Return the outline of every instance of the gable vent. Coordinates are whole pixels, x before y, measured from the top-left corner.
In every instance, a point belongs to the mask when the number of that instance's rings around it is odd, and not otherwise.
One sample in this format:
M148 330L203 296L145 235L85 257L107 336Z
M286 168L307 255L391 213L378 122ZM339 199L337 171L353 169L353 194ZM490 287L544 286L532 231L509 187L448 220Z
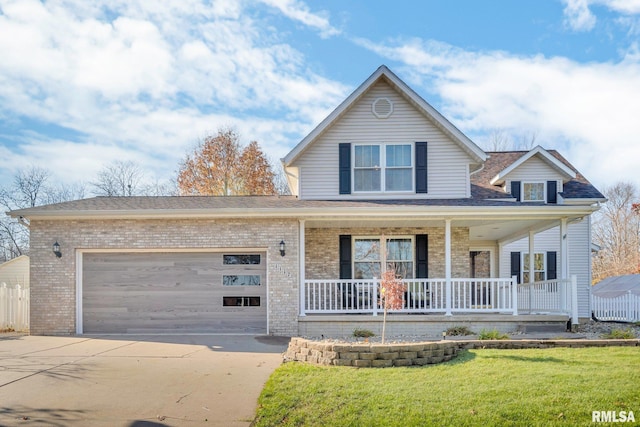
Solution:
M393 112L393 105L392 101L387 98L378 98L373 101L372 106L372 111L375 116L380 119L385 119L389 117Z

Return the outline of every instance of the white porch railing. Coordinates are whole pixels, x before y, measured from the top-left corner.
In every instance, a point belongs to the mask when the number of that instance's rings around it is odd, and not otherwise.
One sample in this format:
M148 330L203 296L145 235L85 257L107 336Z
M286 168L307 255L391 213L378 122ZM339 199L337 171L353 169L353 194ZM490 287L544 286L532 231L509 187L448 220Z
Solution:
M19 284L14 287L10 287L5 283L0 283L0 330L12 329L16 331L29 331L29 288L22 288Z
M451 302L447 305L447 279L408 279L402 280L405 286L404 305L402 309L393 311L399 313L425 313L484 312L517 313L517 301L514 297L515 280L502 278L484 279L464 279L456 278L451 280ZM376 315L383 311L379 303L379 280L343 280L306 280L304 284L304 307L301 314L364 313Z
M521 313L570 313L572 297L571 294L571 280L549 280L532 283L534 284L525 283L518 286L518 306Z
M596 319L605 321L640 322L640 296L635 295L630 291L627 293L614 298L603 298L592 294L592 312Z

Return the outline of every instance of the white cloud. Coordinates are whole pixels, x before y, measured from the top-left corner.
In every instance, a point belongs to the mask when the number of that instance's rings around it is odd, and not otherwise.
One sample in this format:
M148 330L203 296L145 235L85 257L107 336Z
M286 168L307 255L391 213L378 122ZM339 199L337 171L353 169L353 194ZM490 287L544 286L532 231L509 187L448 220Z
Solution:
M501 52L470 52L440 43L426 42L415 39L406 41L397 40L383 44L359 41L363 45L383 56L405 65L398 70L413 84L420 86L428 93L435 93L441 100L440 110L465 132L481 143L494 129L503 129L515 136L532 131L537 134L536 143L548 148L556 148L596 184L608 184L621 180L640 180L637 176L637 160L640 156L640 144L636 143L640 131L640 122L636 117L640 107L640 63L634 55L617 62L581 64L565 58L549 58L542 56L519 56Z
M256 139L271 156L280 157L345 96L346 86L320 76L306 67L303 54L287 44L267 22L268 17L246 11L247 3L235 0L162 2L123 0L87 2L80 0L54 0L42 3L34 0L0 0L0 116L6 124L29 123L60 127L80 135L65 141L62 137L39 134L37 126L10 137L9 154L0 161L0 179L23 165L34 164L42 166L79 163L77 167L63 167L63 181L88 180L86 174L97 171L96 165L128 156L149 167L161 178L171 175L188 147L207 132L229 125L236 126L247 140ZM273 2L273 8L289 18L313 28L325 35L336 33L327 19L312 12L301 2ZM14 138L21 138L14 147Z
M294 0L260 0L264 3L280 10L281 13L293 20L300 22L309 27L314 28L320 31L321 36L326 38L340 34L340 30L332 26L328 18L327 14L322 12L318 13L313 13L309 10L308 6L300 1Z
M616 22L624 26L629 26L631 22L627 19L640 13L640 0L563 0L565 4L564 12L564 24L569 28L575 31L590 31L596 26L597 18L590 8L590 6L599 6L609 10L615 13L625 15L617 19Z
M589 9L589 0L565 0L566 5L564 11L565 18L564 23L570 28L575 31L589 31L595 27L596 22L596 18Z

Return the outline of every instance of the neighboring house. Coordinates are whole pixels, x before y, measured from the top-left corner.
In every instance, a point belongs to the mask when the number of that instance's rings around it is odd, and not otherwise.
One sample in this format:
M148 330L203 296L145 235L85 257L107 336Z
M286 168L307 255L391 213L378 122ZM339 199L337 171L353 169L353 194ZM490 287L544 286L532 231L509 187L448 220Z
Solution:
M0 264L0 284L1 286L4 282L7 286L14 287L19 284L22 288L29 288L29 257L25 255L20 256Z
M636 296L640 297L640 274L632 274L628 275L610 277L606 278L591 287L592 295L603 298L614 298L628 294L632 294Z
M386 67L380 67L282 160L293 196L216 197L101 197L32 208L9 213L30 219L32 296L31 334L180 332L241 332L292 335L350 334L357 326L379 330L381 319L377 284L381 271L393 265L406 284L405 307L388 318L387 333L434 334L456 324L510 330L531 322L563 324L590 316L590 216L606 198L557 152L537 147L530 151L484 152ZM60 258L51 251L54 241L60 243Z

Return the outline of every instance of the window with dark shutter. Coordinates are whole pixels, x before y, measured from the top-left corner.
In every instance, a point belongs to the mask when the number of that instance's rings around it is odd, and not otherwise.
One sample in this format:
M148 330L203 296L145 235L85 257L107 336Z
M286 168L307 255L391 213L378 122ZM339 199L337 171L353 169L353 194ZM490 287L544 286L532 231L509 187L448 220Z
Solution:
M416 263L416 278L428 278L428 235L416 235L415 241Z
M512 196L517 200L515 201L521 201L521 193L520 195L521 189L521 182L519 181L511 181L511 192Z
M558 203L557 202L557 181L547 181L547 203L554 204Z
M428 193L427 154L427 142L415 142L415 171L416 193Z
M547 272L546 277L547 280L553 280L557 279L557 253L554 251L549 251L546 255L547 258L546 263Z
M351 194L351 143L339 143L339 194Z
M352 253L351 246L351 235L339 235L339 249L340 271L340 279L352 279L352 266L351 257Z
M516 276L517 278L517 284L521 283L521 256L520 252L511 252L510 256L511 260L511 277Z

